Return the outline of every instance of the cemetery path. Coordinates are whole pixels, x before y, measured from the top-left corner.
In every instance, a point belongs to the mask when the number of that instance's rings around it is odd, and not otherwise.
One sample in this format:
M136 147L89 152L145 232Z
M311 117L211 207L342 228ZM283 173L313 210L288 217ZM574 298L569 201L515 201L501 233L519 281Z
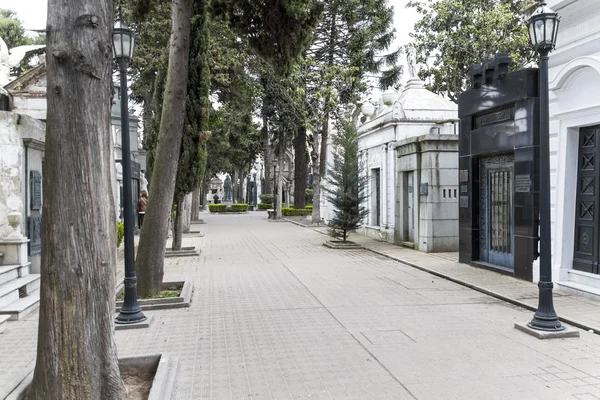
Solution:
M150 328L116 332L120 357L165 352L179 357L180 365L173 399L180 399L461 399L600 399L600 336L581 331L581 338L540 341L513 329L514 322L527 322L533 313L473 290L365 250L330 250L321 245L326 237L314 231L287 223L267 222L265 213L250 213L246 215L203 215L207 225L193 225L193 229L204 231L205 237L184 237L184 245L197 245L202 251L201 257L166 259L166 279L191 279L194 285L191 308L153 311L154 320ZM0 337L0 385L7 385L35 356L36 312L23 321L11 323Z

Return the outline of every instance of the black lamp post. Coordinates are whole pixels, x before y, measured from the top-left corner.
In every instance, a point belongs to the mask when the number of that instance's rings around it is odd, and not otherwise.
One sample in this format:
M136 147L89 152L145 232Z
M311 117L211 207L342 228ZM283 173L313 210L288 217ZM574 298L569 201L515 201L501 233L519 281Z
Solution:
M124 224L125 275L124 282L124 302L119 314L116 319L116 324L130 324L144 321L146 319L137 301L137 281L135 267L133 198L132 188L131 161L127 83L127 67L132 58L134 46L133 31L122 22L121 8L119 4L117 20L113 32L113 51L115 60L118 64L120 73L121 109L122 156L123 182Z
M550 177L549 132L548 64L549 54L555 47L559 22L558 14L549 8L544 0L540 0L539 6L528 21L530 39L533 49L539 53L540 57L539 79L540 101L540 166L539 170L540 188L539 198L540 216L540 277L538 285L539 289L539 301L537 310L532 320L528 325L534 329L548 331L560 331L566 329L561 323L554 309L553 302L553 292L551 257L551 223L550 200Z

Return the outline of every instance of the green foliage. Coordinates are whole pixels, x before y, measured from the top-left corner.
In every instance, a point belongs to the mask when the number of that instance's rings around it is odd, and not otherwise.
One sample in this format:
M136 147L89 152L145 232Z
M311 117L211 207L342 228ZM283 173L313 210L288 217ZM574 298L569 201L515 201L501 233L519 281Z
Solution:
M225 204L209 204L208 207L210 212L212 213L216 213L227 212L227 205Z
M121 222L117 222L117 248L119 248L124 238L124 224Z
M533 54L529 48L528 33L524 15L530 8L532 0L415 0L408 3L408 7L414 7L421 15L421 19L417 22L411 35L416 53L416 61L422 68L419 73L420 78L429 83L428 88L436 93L443 94L456 103L459 95L467 86L469 72L471 65L481 63L498 52L505 52L511 54L514 69L521 68L533 60Z
M258 203L257 206L258 210L265 210L272 209L273 205L272 203Z
M310 204L313 202L313 196L314 194L313 189L306 189L305 194L306 192L306 201L309 205ZM308 205L307 206L308 208ZM312 206L311 207L312 209Z
M311 43L313 30L321 16L323 5L319 0L267 0L263 1L249 0L213 0L213 14L226 20L239 36L246 38L253 50L271 66L277 75L283 75L289 72L300 55Z
M282 208L282 215L285 216L304 216L311 215L312 211L312 209L302 209L286 208Z
M174 202L178 203L189 193L199 187L204 177L207 160L207 148L206 144L209 133L208 128L210 104L209 100L210 84L210 72L208 62L209 31L207 8L205 1L199 1L195 11L196 15L192 18L189 70L186 104L186 112L174 196Z
M264 194L259 196L261 203L272 204L274 201L274 195L272 194Z
M332 140L336 150L333 154L333 161L328 171L328 178L331 188L324 187L327 197L334 207L334 216L329 223L330 236L346 241L350 231L357 229L368 212L362 204L367 198L365 191L367 177L359 175L358 134L355 124L348 120L342 120L339 124L337 133Z
M248 205L246 204L232 204L231 207L231 211L234 212L247 212L248 210Z

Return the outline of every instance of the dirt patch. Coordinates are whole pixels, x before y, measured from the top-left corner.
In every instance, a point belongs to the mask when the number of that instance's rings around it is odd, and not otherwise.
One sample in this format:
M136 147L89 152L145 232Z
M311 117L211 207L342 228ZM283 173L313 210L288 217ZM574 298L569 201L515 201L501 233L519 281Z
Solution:
M154 377L154 373L146 373L142 372L138 373L128 372L121 375L124 381L128 393L127 400L147 400L151 389Z

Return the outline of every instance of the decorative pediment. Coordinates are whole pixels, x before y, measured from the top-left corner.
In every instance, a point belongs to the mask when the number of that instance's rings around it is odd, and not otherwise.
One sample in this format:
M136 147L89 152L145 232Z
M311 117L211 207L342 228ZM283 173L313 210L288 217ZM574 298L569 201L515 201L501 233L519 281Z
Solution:
M46 95L47 79L46 66L45 62L27 72L5 86L5 89L13 96L38 97Z

